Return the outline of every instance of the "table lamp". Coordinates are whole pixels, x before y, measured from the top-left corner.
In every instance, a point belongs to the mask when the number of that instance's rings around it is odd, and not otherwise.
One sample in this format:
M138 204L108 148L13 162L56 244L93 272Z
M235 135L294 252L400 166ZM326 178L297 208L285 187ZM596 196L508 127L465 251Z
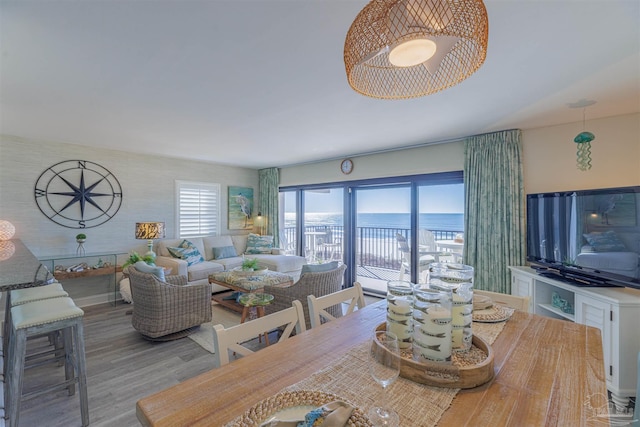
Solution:
M153 239L164 238L165 236L165 222L140 222L136 224L135 236L137 240L138 239L148 240L148 252L144 255L150 257L155 260L156 256L152 249L153 247Z

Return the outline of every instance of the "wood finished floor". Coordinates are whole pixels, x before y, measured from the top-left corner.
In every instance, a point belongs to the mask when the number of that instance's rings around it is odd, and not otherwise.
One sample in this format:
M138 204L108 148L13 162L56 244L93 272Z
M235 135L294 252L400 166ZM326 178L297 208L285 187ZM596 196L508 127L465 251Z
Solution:
M90 420L90 427L132 427L140 425L135 414L135 404L139 399L176 384L213 368L213 355L188 338L167 342L149 342L131 327L131 305L120 302L116 307L105 305L86 307L84 321ZM68 396L64 389L50 394L23 401L21 405L19 427L70 427L81 426L81 420L78 395ZM23 387L25 391L37 389L41 385L54 383L64 377L64 369L51 364L27 370ZM368 305L380 298L365 296ZM46 344L35 339L29 346ZM213 320L219 319L214 308ZM229 316L227 312L218 316Z
M139 426L135 413L135 404L140 398L161 390L213 368L213 356L189 338L168 342L156 343L145 340L131 327L131 316L126 314L132 307L126 303L115 307L106 305L85 308L84 326L85 330L85 344L88 378L90 426L117 427ZM65 389L46 395L22 401L19 427L66 427L81 426L81 421L78 395L68 396ZM23 390L32 390L43 384L48 384L64 377L63 368L49 365L27 370Z

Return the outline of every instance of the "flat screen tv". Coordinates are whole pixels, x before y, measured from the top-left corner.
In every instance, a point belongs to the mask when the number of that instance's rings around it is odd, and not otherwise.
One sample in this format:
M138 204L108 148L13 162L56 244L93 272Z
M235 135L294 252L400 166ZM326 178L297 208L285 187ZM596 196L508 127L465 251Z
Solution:
M640 186L628 187L560 192L533 194L527 194L527 259L538 273L567 281L579 286L626 286L640 289Z

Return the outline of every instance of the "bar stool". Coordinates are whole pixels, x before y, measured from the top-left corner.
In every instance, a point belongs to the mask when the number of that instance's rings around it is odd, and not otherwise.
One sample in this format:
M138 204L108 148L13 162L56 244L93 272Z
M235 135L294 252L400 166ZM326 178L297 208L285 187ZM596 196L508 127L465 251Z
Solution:
M53 298L68 297L68 293L63 288L59 282L55 282L48 285L40 286L29 288L18 289L7 292L5 311L5 318L3 336L3 349L8 348L9 338L11 331L11 308L15 306L25 304L31 302ZM51 344L55 345L59 344L55 340L57 333L51 333L50 338ZM5 373L7 369L7 358L5 358L4 369Z
M71 298L65 297L61 297L31 302L15 306L11 310L11 329L7 351L8 363L8 371L5 376L5 415L8 427L18 427L21 398L31 398L58 389L67 388L70 396L75 394L75 384L78 383L82 422L82 426L87 426L89 422L87 387L86 380L86 368L83 329L83 310L77 307ZM26 342L28 337L44 334L61 330L64 343L65 381L22 395L23 377L25 368Z

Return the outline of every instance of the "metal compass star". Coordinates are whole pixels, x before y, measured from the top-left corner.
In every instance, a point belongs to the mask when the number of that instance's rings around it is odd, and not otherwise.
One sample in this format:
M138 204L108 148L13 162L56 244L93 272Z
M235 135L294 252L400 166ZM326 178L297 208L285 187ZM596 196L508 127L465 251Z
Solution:
M55 192L51 194L73 197L60 211L63 211L69 207L77 203L80 203L81 218L84 218L85 206L87 202L105 214L105 211L92 199L93 197L108 196L113 196L113 194L101 193L92 193L93 189L106 179L104 177L87 187L85 186L84 171L81 171L80 187L78 187L70 182L62 176L59 176L69 187L73 191L67 192Z

